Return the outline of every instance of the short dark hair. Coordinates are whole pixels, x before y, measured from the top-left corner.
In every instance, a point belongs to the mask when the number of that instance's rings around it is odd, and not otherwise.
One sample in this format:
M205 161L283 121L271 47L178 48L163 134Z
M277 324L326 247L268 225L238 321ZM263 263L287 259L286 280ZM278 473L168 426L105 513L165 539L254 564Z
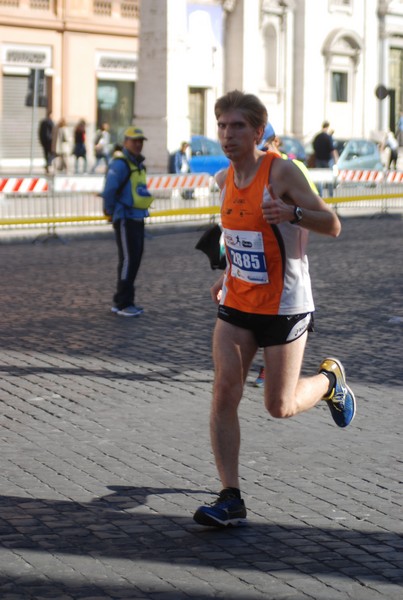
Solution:
M324 121L322 124L322 128L324 129L329 127L330 125L331 124L327 121Z
M241 111L250 125L255 128L266 126L268 119L268 114L266 108L257 96L251 94L247 94L238 90L233 90L218 99L215 104L215 115L217 119L224 113L236 109Z

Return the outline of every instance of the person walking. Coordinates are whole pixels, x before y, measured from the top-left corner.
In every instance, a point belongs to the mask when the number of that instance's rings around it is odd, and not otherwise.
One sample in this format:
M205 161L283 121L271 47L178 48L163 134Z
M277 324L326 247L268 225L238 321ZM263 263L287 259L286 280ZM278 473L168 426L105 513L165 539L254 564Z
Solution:
M315 155L315 168L329 168L334 164L336 164L339 157L337 151L334 146L333 138L329 131L330 131L330 125L328 121L323 121L321 132L316 135L313 141L313 147Z
M49 110L46 117L40 121L38 133L39 140L42 147L45 161L45 172L49 174L49 169L51 165L53 157L52 150L52 142L54 127L54 123L52 119L52 114Z
M185 141L181 143L180 147L174 154L174 172L178 174L185 174L190 172L190 168L187 153L189 146L188 142Z
M397 129L396 134L399 146L402 147L403 145L403 112L401 112L398 121Z
M87 169L87 162L86 139L86 123L82 118L77 124L74 130L74 143L73 154L75 158L74 172L77 174L79 173L79 162L81 158L83 165L82 173L86 173Z
M388 130L385 135L381 147L382 152L387 148L389 152L387 170L397 169L398 152L399 148L399 144L394 134L391 130Z
M70 143L70 137L65 118L61 118L58 123L54 130L53 140L52 144L55 156L57 161L57 170L61 172L67 173L68 169L68 158L71 150Z
M109 153L110 149L110 128L108 123L103 123L100 130L96 132L94 148L95 158L96 159L91 171L91 173L95 173L98 166L103 162L105 163L105 168L107 168L109 164L110 157Z
M241 495L239 475L240 429L238 410L249 369L259 347L263 348L267 378L264 394L265 407L273 418L287 418L308 410L325 400L338 427L347 427L355 416L356 406L354 394L347 384L344 368L339 359L327 357L321 361L317 373L308 377L300 377L308 331L312 325L314 307L306 251L309 231L334 237L340 235L341 225L335 212L313 192L301 171L290 160L284 160L275 153L258 150L267 121L267 110L258 97L235 90L219 98L215 105L219 141L231 165L215 176L221 192L221 219L227 258L226 271L211 288L211 296L219 306L213 338L213 354L215 375L210 420L211 443L222 488L215 503L198 507L193 518L198 524L220 527L239 524L246 519L247 511Z
M137 317L143 313L143 308L135 304L135 281L142 259L144 248L144 220L148 215L148 209L154 199L146 188L146 170L142 153L143 144L146 139L142 129L133 125L125 129L123 147L114 153L107 172L104 189L102 194L103 198L104 213L113 223L118 251L118 272L117 287L113 299L112 312L120 316L129 317Z

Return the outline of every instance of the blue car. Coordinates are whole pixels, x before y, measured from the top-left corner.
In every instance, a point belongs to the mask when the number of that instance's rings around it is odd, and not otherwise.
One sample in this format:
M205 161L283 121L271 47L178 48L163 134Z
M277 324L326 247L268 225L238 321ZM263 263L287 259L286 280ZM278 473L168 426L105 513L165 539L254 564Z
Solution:
M378 144L370 140L358 138L347 140L337 162L336 166L338 170L382 170L383 166L379 150Z
M191 138L191 157L189 162L191 172L200 173L208 173L211 175L215 175L221 169L228 167L229 163L229 159L225 155L219 142L200 135L193 135Z

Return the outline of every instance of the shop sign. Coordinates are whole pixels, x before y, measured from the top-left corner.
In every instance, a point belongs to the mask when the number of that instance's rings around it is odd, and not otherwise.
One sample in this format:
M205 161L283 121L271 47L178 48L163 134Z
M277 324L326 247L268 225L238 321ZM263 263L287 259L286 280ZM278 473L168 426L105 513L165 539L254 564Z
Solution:
M14 67L22 67L46 69L52 66L52 62L51 47L43 46L25 45L3 44L1 47L1 61L3 66Z

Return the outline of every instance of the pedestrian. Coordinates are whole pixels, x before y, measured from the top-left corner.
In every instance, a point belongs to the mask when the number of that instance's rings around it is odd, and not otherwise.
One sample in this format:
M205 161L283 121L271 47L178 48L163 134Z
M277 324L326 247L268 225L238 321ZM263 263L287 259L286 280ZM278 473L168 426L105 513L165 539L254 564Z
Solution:
M56 167L58 171L67 173L68 169L68 159L71 149L70 137L65 118L61 118L54 130L52 145L54 154L57 162Z
M333 137L330 133L330 125L328 121L323 121L321 132L316 135L313 141L313 147L315 155L315 168L330 168L332 165L337 163L338 158L338 153L334 145Z
M75 158L74 172L77 174L79 173L79 162L81 158L83 165L82 173L86 173L87 169L87 162L86 139L86 125L85 120L81 119L77 124L74 130L74 143L73 154Z
M116 292L113 298L112 312L125 317L136 317L143 313L143 308L135 304L135 281L142 259L144 248L144 220L148 215L148 209L153 199L146 186L146 170L142 153L143 143L147 139L144 135L143 130L135 126L130 126L125 130L122 150L117 150L112 157L106 176L105 186L103 192L104 213L113 223L118 251L118 275Z
M258 150L267 121L267 109L256 96L235 90L218 99L215 105L219 141L230 162L229 167L215 176L220 189L221 218L227 257L227 269L211 289L212 298L219 306L213 338L213 354L215 374L210 421L211 443L222 489L214 504L200 506L194 515L194 521L203 525L220 527L243 522L246 517L246 508L241 496L239 474L240 428L238 410L248 372L258 348L263 348L267 380L264 392L265 407L273 418L288 418L307 410L325 400L337 425L343 427L349 425L355 414L355 396L347 385L343 366L337 358L325 358L319 366L318 373L309 377L300 377L308 331L311 327L314 308L306 251L309 230L337 238L342 228L335 212L318 196L314 194L302 172L289 160L284 160L275 153Z
M397 139L400 147L403 146L403 112L401 112L398 120L397 131Z
M49 110L46 117L40 121L38 133L40 143L42 147L45 161L45 172L49 174L49 169L51 165L53 157L52 152L52 140L54 127L54 123L52 119L52 114Z
M391 130L388 130L385 135L383 141L381 145L381 151L388 149L389 152L387 169L390 170L394 169L395 170L397 169L397 165L399 144L394 134Z
M190 173L190 168L187 153L189 146L189 142L183 141L181 144L179 149L175 152L174 157L174 172L178 174Z
M95 158L96 160L92 168L91 173L95 173L98 166L104 161L107 170L110 158L109 152L110 148L110 127L108 123L103 123L100 129L96 133L95 137L94 150Z

